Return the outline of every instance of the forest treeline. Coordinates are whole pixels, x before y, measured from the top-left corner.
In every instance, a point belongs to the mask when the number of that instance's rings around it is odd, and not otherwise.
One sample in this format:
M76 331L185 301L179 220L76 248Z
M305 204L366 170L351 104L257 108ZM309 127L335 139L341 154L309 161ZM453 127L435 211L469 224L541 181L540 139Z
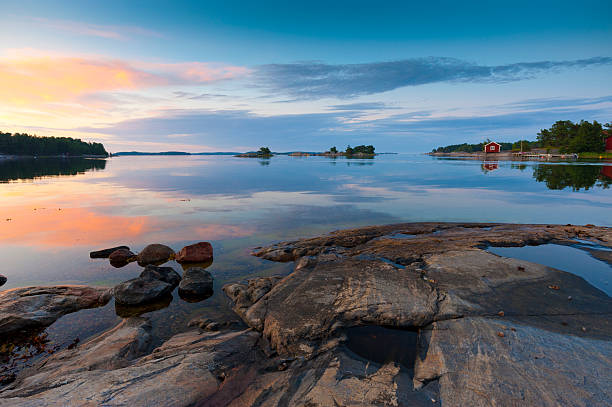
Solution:
M68 137L42 137L21 133L8 133L0 132L0 154L10 155L49 156L62 156L60 155L73 156L91 155L102 156L109 156L102 143L86 142L81 140Z
M578 124L568 120L555 122L549 129L542 129L537 135L537 140L533 141L523 140L519 140L515 142L499 142L502 151L522 151L529 151L534 148L557 149L562 153L577 153L590 152L599 153L605 151L605 141L608 135L612 135L612 123L608 123L603 125L596 121L591 122L582 120ZM465 152L470 153L483 151L486 143L490 142L490 140L476 144L463 143L441 147L432 150L433 153Z

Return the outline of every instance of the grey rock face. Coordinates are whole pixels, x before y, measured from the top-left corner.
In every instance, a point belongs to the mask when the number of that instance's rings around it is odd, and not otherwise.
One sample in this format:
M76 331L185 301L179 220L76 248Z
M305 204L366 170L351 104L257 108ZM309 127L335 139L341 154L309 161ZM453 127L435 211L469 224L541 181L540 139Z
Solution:
M174 251L169 247L165 245L161 244L150 244L143 249L137 256L137 261L140 266L153 265L159 265L167 261L174 255Z
M289 257L297 262L295 271L286 277L269 277L225 285L224 290L234 303L236 312L254 329L213 332L191 331L174 336L148 355L147 328L140 322L128 322L72 350L61 351L46 362L21 372L15 382L0 392L0 405L21 406L51 405L210 406L509 406L608 406L612 404L612 328L610 318L612 299L579 277L534 263L496 256L482 249L490 244L513 245L565 242L576 237L593 240L612 248L612 228L564 226L426 223L395 225L342 231L326 236L280 244L260 250L257 254L284 261ZM394 349L388 349L389 358L375 358L359 352L352 341L365 325L378 325L375 341L386 344L388 328L410 328L413 350L410 359L395 359ZM208 330L212 320L194 319L191 324ZM404 239L397 234L411 235Z
M179 285L179 294L181 298L194 299L204 299L210 297L213 293L213 279L210 273L202 268L194 267L188 269L183 275L183 277Z
M67 285L66 286L34 287L18 288L0 292L0 335L11 334L23 330L43 328L51 324L63 315L87 308L92 308L104 305L111 299L111 291L105 287L92 287L76 285Z

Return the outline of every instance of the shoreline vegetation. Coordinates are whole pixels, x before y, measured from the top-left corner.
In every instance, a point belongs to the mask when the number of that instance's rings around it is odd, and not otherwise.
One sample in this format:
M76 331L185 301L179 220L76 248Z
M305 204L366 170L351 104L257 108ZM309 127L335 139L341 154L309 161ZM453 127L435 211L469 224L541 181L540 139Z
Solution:
M5 159L9 158L26 157L86 157L97 158L108 157L109 155L102 143L89 142L85 142L80 139L76 139L68 137L42 137L21 133L8 133L0 132L0 157Z
M439 156L484 158L493 157L501 159L515 158L525 155L529 158L535 158L532 156L541 156L545 158L559 158L563 159L570 158L578 158L603 159L612 158L612 151L606 150L606 141L612 134L612 122L603 125L596 121L590 122L583 120L577 123L568 120L555 122L549 129L541 129L535 141L523 140L512 142L499 142L501 153L485 153L484 146L492 140L488 140L475 144L462 143L440 147L432 150L428 155Z

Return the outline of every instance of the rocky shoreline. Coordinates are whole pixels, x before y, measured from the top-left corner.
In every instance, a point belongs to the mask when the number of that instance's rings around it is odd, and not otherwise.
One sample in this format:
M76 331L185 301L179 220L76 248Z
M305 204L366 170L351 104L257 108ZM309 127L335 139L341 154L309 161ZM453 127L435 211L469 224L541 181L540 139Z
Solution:
M338 231L327 235L257 248L253 255L275 262L295 262L295 270L287 276L265 277L226 285L222 288L249 329L209 320L193 321L192 328L152 350L151 326L145 317L126 317L120 325L71 349L61 350L18 374L13 382L0 389L0 405L15 406L63 405L267 406L509 406L528 405L551 406L605 406L612 405L612 299L579 276L527 261L497 256L485 250L490 246L520 246L553 243L569 245L586 240L612 249L612 227L462 223L408 223ZM66 293L47 288L43 310L57 318L61 316L54 304L61 304ZM17 290L42 290L42 288L5 290L2 295L29 296ZM108 290L87 297L108 301ZM82 307L94 306L94 300L77 303ZM36 313L37 299L27 305ZM603 254L599 259L610 264L610 257ZM194 282L207 281L208 276L199 276ZM6 313L5 300L0 307ZM44 317L45 325L53 318Z

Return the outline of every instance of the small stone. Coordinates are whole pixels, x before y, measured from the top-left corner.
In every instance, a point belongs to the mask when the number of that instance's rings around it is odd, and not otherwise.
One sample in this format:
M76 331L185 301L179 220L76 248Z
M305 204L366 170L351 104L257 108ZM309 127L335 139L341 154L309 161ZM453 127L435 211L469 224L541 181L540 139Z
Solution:
M586 327L583 326L581 329L584 333L585 332L587 331Z
M208 331L218 331L220 327L218 322L212 322L208 324L207 324L204 329Z
M119 284L114 287L113 291L116 302L123 305L138 305L159 300L171 293L174 287L170 284L160 280L139 277Z
M500 331L496 334L500 337L505 337L505 334L502 332Z
M212 245L208 242L201 242L194 244L183 247L176 255L176 261L180 263L205 263L210 262L213 258L213 250Z
M557 285L549 285L548 288L551 289L556 290L560 290L560 287Z
M213 294L213 279L210 273L205 270L204 268L194 267L189 269L183 274L183 278L179 285L179 296L184 299L190 302L195 302L203 300L209 297Z
M572 300L572 296L568 296L568 300L571 301Z
M501 317L503 317L505 315L504 311L499 311L497 315Z
M164 263L170 259L174 255L174 251L169 247L162 244L150 244L143 249L137 256L137 261L140 266L153 265L159 265Z
M524 272L525 270L526 269L522 266L519 266L517 267L518 271Z
M113 267L119 268L125 266L130 262L135 260L135 254L129 250L123 248L114 251L108 256L110 263Z

